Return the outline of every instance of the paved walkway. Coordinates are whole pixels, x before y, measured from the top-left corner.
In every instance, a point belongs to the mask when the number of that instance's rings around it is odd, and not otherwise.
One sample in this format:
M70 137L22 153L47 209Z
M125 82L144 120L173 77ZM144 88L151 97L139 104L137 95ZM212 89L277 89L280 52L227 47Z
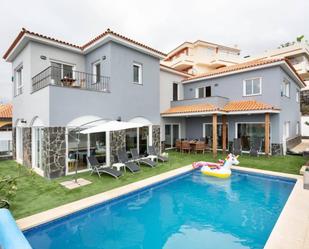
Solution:
M309 139L302 139L302 142L294 147L295 148L290 149L290 151L298 154L302 154L305 150L309 149Z

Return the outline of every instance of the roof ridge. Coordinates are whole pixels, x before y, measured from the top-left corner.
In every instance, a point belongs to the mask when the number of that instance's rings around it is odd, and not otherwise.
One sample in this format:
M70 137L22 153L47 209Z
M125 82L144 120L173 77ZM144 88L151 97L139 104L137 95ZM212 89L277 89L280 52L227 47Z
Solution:
M269 64L281 61L286 61L288 60L284 58L281 58L277 59L257 59L240 63L233 65L228 66L219 68L206 73L200 75L194 76L182 81L192 80L207 77L225 73L236 71L243 69Z
M166 56L166 54L162 52L137 41L122 35L113 31L109 28L105 31L89 41L83 45L82 46L78 45L59 39L28 30L26 28L22 27L22 29L9 48L3 56L4 59L6 59L10 53L12 51L24 34L27 34L50 40L58 43L73 47L79 49L83 51L89 46L100 39L109 34L115 36L119 38L147 49L151 51L159 54L163 56Z

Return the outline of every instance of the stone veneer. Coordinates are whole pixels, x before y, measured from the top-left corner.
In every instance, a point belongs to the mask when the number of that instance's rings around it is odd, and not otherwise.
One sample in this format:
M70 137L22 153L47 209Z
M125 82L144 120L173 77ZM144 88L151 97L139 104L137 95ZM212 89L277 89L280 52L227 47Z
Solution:
M156 148L156 151L161 152L160 147L161 149L160 142L160 125L153 125L152 130L153 139L152 137L153 146Z
M283 148L282 144L280 144L272 143L271 146L271 151L272 155L283 155Z
M59 177L65 175L66 150L66 142L65 135L66 127L49 127L47 128L43 128L43 166L44 176L50 178L54 178Z
M23 130L22 135L23 133L23 164L28 167L31 168L32 166L32 153L31 146L32 140L31 128L27 127L24 127Z
M110 133L110 152L111 150L110 156L111 164L112 164L118 161L117 156L117 151L120 149L125 148L126 144L126 134L125 130L122 130L118 131L114 131Z
M16 160L16 129L14 126L12 129L12 156L13 160Z

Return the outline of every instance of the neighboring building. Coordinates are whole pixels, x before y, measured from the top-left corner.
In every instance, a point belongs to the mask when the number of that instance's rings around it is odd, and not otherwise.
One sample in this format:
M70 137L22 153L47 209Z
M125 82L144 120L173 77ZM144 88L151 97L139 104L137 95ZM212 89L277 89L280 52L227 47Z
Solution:
M0 156L4 154L6 155L11 152L12 148L12 105L10 104L0 104Z
M279 59L284 58L288 59L305 83L306 87L302 89L301 96L301 109L302 113L308 115L309 113L309 46L307 42L296 42L288 46L270 50L256 56L246 58L246 60L263 59Z
M300 90L306 86L291 64L286 59L277 59L268 60L264 59L243 63L214 70L206 74L192 77L182 81L178 89L182 89L179 95L183 97L170 103L170 107L160 113L165 125L163 140L172 140L167 142L167 147L175 147L175 139L205 139L215 153L219 149L227 150L231 148L234 138L241 138L243 150L248 151L253 140L258 138L262 143L261 149L267 154L280 154L285 153L286 149L299 143L301 139L300 122Z
M109 165L115 161L115 153L118 148L126 146L127 150L133 147L137 147L141 153L145 152L148 143L160 147L160 106L159 102L160 60L164 58L165 54L109 30L82 46L75 45L23 29L12 44L4 56L5 60L12 63L14 81L13 114L13 154L17 161L35 169L39 174L52 178L72 173L74 169L74 161L77 157L76 127L99 119L143 122L145 126L141 128L122 131L81 135L78 153L81 160L78 171L88 170L86 155L97 155L102 163Z
M185 42L170 52L168 54L161 63L167 66L175 69L179 71L196 75L202 74L221 67L232 65L234 65L241 62L240 54L240 50L235 47L229 47L217 44L199 40L192 43L190 42Z

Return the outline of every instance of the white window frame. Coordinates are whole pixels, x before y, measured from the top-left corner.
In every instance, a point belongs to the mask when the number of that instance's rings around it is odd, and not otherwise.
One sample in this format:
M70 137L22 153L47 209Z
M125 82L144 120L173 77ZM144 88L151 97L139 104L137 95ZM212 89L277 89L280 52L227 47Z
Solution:
M15 68L14 73L14 96L17 96L22 94L23 92L23 86L24 88L23 79L23 65L21 64Z
M96 68L97 70L97 65L100 64L100 77L102 76L101 67L101 61L99 60L93 63L92 64L92 69L93 79L93 83L98 83L97 80L97 73Z
M285 121L284 124L284 135L285 139L291 138L290 137L290 121Z
M248 122L235 122L235 132L234 136L237 140L238 136L238 124L264 124L265 126L265 122L258 122L250 121ZM272 135L272 125L270 122L270 136L269 151L271 151L271 147ZM251 151L244 151L244 150L241 152L248 153ZM265 154L265 152L260 152L260 154Z
M198 87L195 89L195 98L206 98L206 88L209 87L210 87L211 90L211 85L206 85L208 86ZM203 97L199 97L199 89L203 89ZM211 97L210 95L209 97Z
M296 123L296 135L300 135L300 123L298 120Z
M133 80L132 80L134 84L142 85L143 83L143 79L142 81L143 75L143 67L141 63L134 62L132 67L133 71ZM138 82L135 82L134 79L134 66L137 66L138 68Z
M296 102L299 103L300 101L300 92L297 88L296 93Z
M243 96L247 97L248 96L253 96L262 95L262 77L254 77L252 78L244 79L243 82ZM260 89L259 93L253 93L253 88L254 90L253 84L254 80L258 80L257 79L259 80L259 89ZM252 93L251 94L247 94L246 83L247 81L251 81L252 91Z
M72 76L74 80L75 78L76 65L72 63L67 62L53 59L50 59L50 66L52 66L52 63L56 63L62 65L60 66L61 70L61 78L63 78L63 74L64 70L63 69L63 65L71 66L72 68Z
M181 123L165 123L164 126L164 141L166 141L165 132L165 127L166 125L170 125L171 127L171 140L170 142L172 146L172 141L174 140L173 133L173 125L178 125L179 128L177 129L179 129L178 134L179 139L181 139ZM169 148L165 148L166 150L173 149L176 147L171 147Z
M281 93L282 97L285 97L290 98L291 83L288 79L284 78L282 82L282 86Z

